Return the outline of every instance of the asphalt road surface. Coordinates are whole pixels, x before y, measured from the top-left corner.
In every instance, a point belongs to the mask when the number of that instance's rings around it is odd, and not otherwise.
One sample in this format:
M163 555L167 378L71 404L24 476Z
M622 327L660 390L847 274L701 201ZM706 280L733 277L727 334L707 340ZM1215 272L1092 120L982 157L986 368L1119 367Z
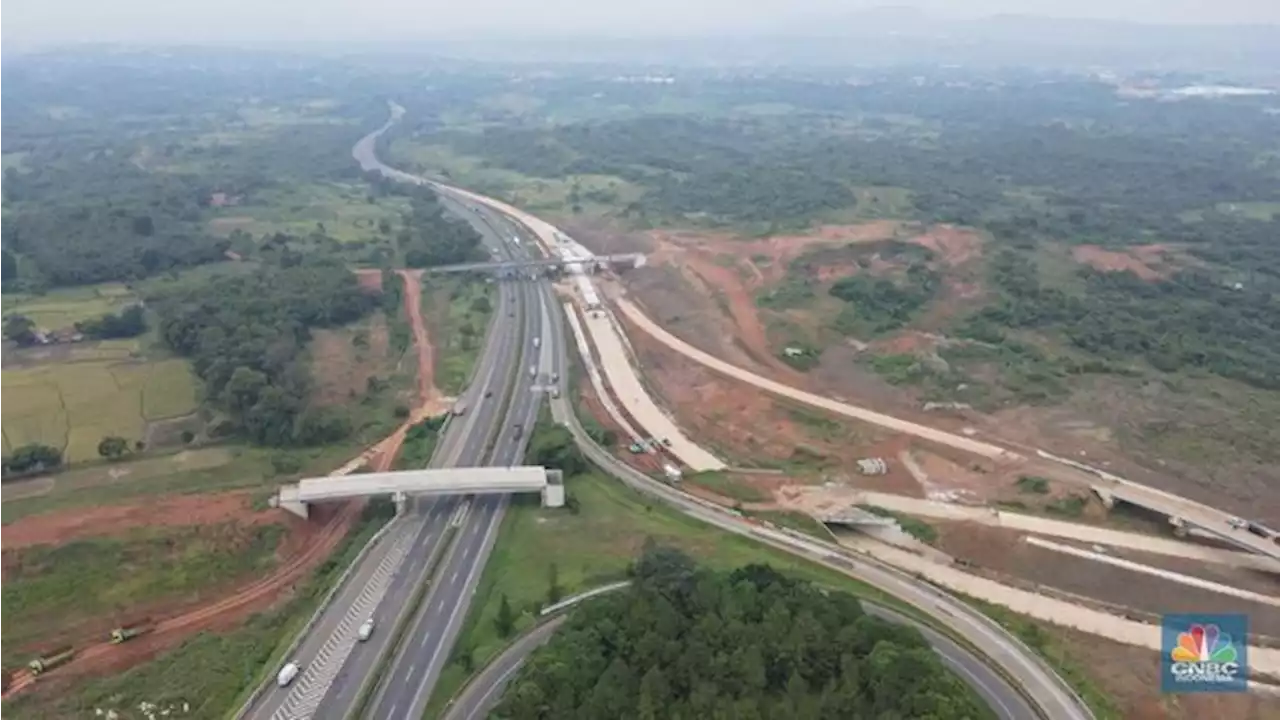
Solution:
M290 659L302 665L302 673L288 688L277 688L273 679L244 716L254 720L319 717L343 718L358 696L362 682L392 639L389 632L440 550L440 539L462 500L456 497L411 497L408 513L397 519L352 573ZM434 467L478 465L492 431L501 420L500 398L522 350L514 320L499 312L495 317L473 381L466 394L471 412L450 422L430 466ZM370 616L378 623L373 636L367 643L357 643L354 632ZM516 300L515 287L499 287L499 303L506 307ZM486 399L483 395L492 389L493 397Z
M973 642L979 643L1004 669L1012 674L1049 717L1070 720L1090 720L1092 715L1049 668L1030 651L996 626L957 601L889 568L845 557L839 549L773 532L762 531L716 509L705 507L693 499L624 465L590 441L572 413L565 409L562 396L558 414L567 412L567 422L583 449L594 462L636 489L657 496L686 513L729 531L743 535L857 576L910 601ZM989 678L999 678L983 661L955 646L947 648L934 644L945 657L956 651L967 658L965 665L976 677L961 675L984 698L994 693L1001 701L992 703L997 710L1002 706L1015 710L1026 705L1022 696L1005 683L979 681L978 668ZM393 177L411 182L423 180L384 165L373 155L371 142L356 147L355 155L364 169L378 169ZM412 699L401 692L401 698L424 706L426 693L420 687ZM547 333L560 332L559 323L553 323ZM394 715L375 713L371 717L390 717ZM394 114L384 130L399 117ZM446 657L436 657L437 664L442 664ZM564 351L560 348L557 361L562 360ZM403 717L417 717L406 712Z
M421 717L440 673L444 667L463 624L473 595L495 540L509 497L504 495L486 495L472 498L469 510L436 574L435 579L392 666L381 683L368 716L375 718ZM507 415L488 465L509 466L521 464L529 435L537 419L542 393L533 391L542 376L539 349L533 347L532 338L543 336L538 294L534 282L503 283L515 287L523 313L523 332L516 334L521 340L520 360ZM496 218L485 217L488 222L501 227ZM509 247L510 254L522 253L518 247ZM539 370L537 378L528 371L532 366Z

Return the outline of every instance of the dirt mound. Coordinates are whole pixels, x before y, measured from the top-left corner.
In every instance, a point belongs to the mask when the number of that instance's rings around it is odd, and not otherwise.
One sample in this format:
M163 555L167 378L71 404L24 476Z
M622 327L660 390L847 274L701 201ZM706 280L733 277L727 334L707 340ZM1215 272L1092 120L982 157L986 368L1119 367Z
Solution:
M253 493L245 490L221 493L173 496L133 503L75 508L41 515L26 516L4 527L5 551L43 544L62 544L79 538L123 535L138 527L167 527L214 524L232 521L244 525L275 524L290 516L278 509L254 510L251 506Z
M940 261L949 267L956 267L981 256L983 239L977 232L971 229L947 225L931 226L924 234L907 238L908 242L927 248L935 253Z
M1146 281L1157 281L1171 276L1176 269L1171 263L1174 255L1167 246L1155 244L1130 248L1126 251L1114 251L1105 249L1095 245L1080 245L1072 248L1072 257L1078 262L1105 272L1129 272Z

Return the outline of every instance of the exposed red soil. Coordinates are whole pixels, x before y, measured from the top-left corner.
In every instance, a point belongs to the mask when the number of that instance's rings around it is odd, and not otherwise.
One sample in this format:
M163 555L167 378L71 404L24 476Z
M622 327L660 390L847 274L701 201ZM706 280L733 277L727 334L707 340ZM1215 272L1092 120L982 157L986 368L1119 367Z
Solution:
M923 234L907 238L907 242L925 247L934 252L942 263L950 267L957 267L981 256L983 239L977 232L971 229L949 225L936 225L931 227Z
M383 288L383 272L379 269L357 269L354 271L357 276L358 284L362 287L374 291L381 291Z
M269 608L293 590L296 583L306 578L328 557L347 534L357 519L364 503L355 501L335 505L313 507L310 521L291 521L293 528L279 550L280 564L272 575L241 586L220 600L158 620L150 632L122 646L100 641L101 633L85 640L72 661L57 670L57 677L62 677L119 672L177 646L196 633L207 631L224 631L238 626L248 617ZM364 455L375 471L389 471L409 425L418 420L439 394L433 384L431 348L420 312L420 272L402 272L405 282L405 309L413 325L419 371L420 404L410 419L393 434L368 450ZM30 687L37 678L25 670L13 673L5 698ZM152 618L162 618L168 613L159 610L147 613Z
M222 493L191 495L175 495L141 502L102 506L87 506L51 513L24 517L4 527L5 552L35 545L65 543L78 538L124 535L136 527L172 527L213 524L232 521L242 525L257 525L277 523L293 516L279 509L253 510L251 506L253 495L252 491L234 491Z
M1169 277L1176 270L1169 263L1172 253L1169 247L1157 244L1130 247L1125 251L1113 251L1104 249L1095 245L1080 245L1072 248L1072 256L1078 262L1106 272L1131 272L1142 280L1155 281Z

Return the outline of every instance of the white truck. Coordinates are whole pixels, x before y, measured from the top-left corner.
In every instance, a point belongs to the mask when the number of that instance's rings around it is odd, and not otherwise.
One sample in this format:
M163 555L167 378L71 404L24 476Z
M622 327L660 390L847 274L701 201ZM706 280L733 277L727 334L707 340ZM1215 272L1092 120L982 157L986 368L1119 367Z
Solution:
M534 337L533 340L533 346L536 350L536 348L540 348L541 342L541 338L539 337Z
M537 365L531 365L529 369L529 373L530 377L537 377Z
M460 416L464 415L467 409L467 403L463 400L459 400L455 405L452 410L453 416Z
M296 677L300 670L299 665L295 662L288 662L279 672L277 678L277 683L280 688L287 687Z

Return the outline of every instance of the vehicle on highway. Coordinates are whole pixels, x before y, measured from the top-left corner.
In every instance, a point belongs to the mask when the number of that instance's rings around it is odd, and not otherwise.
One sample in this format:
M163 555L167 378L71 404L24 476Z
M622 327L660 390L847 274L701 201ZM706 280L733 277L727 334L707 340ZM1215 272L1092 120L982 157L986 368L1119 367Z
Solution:
M296 677L301 669L296 662L289 662L280 670L277 676L277 683L280 688L287 687Z
M530 377L536 377L537 373L537 365L531 365L529 369L529 373Z
M1227 524L1234 529L1241 529L1247 527L1248 523L1244 520L1236 516L1232 516L1227 519Z
M536 348L540 348L541 344L541 339L540 337L537 337L533 338L533 347Z
M517 439L521 438L523 433L523 425L520 423L516 423L514 426L514 438Z
M464 415L467 409L466 401L459 400L455 405L452 412L454 416L460 416Z
M357 635L359 642L367 641L372 635L375 625L374 620L371 616L358 628Z
M493 390L486 390L484 394L484 398L491 398L493 394Z
M553 373L551 377L551 381L554 383L558 383L560 379L560 377L559 373Z
M509 311L508 316L510 317L514 317L514 311L512 310L513 311Z

